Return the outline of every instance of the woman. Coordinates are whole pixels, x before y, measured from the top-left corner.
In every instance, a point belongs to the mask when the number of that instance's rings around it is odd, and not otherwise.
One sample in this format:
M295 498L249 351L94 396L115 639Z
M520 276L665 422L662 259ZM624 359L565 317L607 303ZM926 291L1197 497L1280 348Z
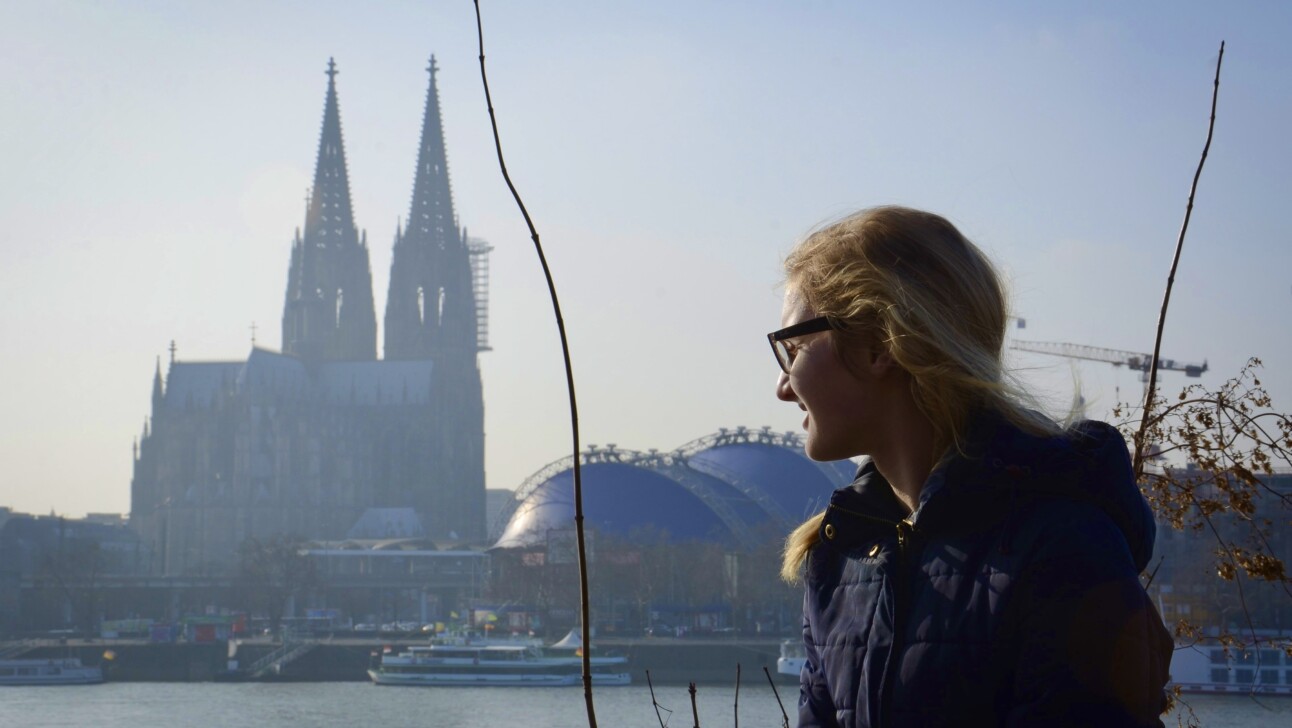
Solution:
M799 726L1123 726L1160 725L1172 642L1137 578L1150 559L1155 529L1152 513L1134 483L1124 439L1110 425L1088 421L1065 430L1030 407L1001 371L1007 311L1000 278L982 252L937 214L886 206L863 211L809 235L788 257L783 329L768 336L782 368L776 396L805 410L806 453L818 461L869 455L852 484L835 492L827 509L798 528L787 540L783 574L790 581L805 576L804 637L808 658L801 677Z

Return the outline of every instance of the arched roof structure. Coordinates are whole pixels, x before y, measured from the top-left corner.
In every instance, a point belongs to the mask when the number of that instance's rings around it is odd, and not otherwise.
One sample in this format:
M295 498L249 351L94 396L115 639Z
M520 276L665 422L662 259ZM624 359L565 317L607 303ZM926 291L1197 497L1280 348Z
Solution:
M817 464L805 456L801 436L795 433L774 433L768 428L756 429L743 428L723 429L668 452L624 450L612 445L602 448L591 446L581 454L585 526L627 538L646 533L665 533L674 540L712 540L747 547L755 545L765 525L784 531L825 506L832 491L850 481L857 466L850 461ZM573 459L567 456L540 469L522 484L493 527L497 548L526 548L546 544L549 531L574 528Z

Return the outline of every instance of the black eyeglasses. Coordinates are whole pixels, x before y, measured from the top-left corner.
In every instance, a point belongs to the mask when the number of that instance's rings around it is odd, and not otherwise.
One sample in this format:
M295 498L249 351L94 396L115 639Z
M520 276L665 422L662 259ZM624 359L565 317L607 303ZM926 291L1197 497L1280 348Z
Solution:
M829 316L821 316L816 318L809 319L768 334L767 337L779 365L784 372L788 374L797 352L799 346L790 342L791 339L836 328Z

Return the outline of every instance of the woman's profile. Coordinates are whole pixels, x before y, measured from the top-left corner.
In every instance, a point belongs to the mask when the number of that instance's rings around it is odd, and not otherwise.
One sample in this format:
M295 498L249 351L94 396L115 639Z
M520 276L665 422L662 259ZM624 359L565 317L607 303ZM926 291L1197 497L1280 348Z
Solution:
M988 258L943 217L899 206L863 210L809 235L788 255L782 329L768 335L781 368L776 396L803 409L807 454L816 461L868 456L852 484L835 492L827 509L800 526L787 540L783 576L805 581L804 638L808 658L801 676L799 726L1160 726L1172 641L1138 579L1151 555L1155 531L1152 513L1133 480L1126 442L1112 426L1092 421L1064 427L1039 412L1025 393L1012 385L1001 363L1008 317L1004 288Z

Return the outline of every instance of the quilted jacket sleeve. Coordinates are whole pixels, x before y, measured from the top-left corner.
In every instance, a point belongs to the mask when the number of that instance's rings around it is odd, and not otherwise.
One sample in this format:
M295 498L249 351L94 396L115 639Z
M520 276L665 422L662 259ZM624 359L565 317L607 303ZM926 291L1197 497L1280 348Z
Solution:
M1006 724L1014 728L1025 726L1163 726L1159 715L1165 706L1164 691L1173 643L1141 585L1124 537L1110 519L1093 507L1082 504L1072 508L1037 543L1030 566L1019 585L1018 623L1020 650L1014 681L1014 698Z
M799 719L798 724L799 728L838 728L834 704L830 696L821 665L819 652L813 640L808 617L809 612L805 599L803 639L807 658L800 674L800 692L798 704Z

